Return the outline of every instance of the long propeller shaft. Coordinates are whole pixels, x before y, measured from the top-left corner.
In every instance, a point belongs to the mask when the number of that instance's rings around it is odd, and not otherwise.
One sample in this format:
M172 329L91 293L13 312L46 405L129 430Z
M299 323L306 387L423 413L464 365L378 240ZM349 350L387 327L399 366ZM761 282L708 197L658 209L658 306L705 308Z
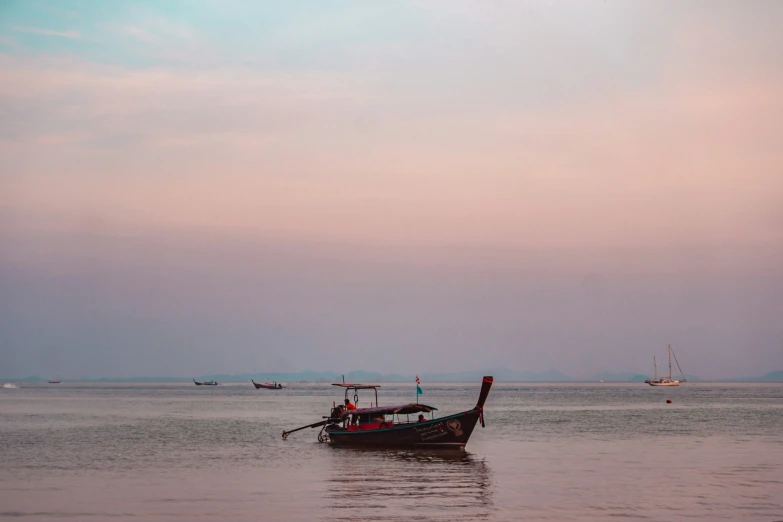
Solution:
M282 433L283 440L287 439L287 436L292 433L308 428L313 428L322 426L326 424L330 421L328 419L323 421L322 421L287 431L285 429Z

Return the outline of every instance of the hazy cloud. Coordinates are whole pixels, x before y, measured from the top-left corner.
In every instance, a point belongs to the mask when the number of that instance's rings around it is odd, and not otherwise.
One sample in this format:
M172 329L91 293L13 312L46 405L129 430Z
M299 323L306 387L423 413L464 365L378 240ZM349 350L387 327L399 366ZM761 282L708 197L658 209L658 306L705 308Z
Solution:
M78 31L73 30L61 31L47 29L34 27L14 27L13 31L24 33L58 37L72 39L77 39L82 38L82 34Z
M143 28L138 27L134 26L129 26L125 28L125 32L143 42L152 43L157 43L159 40L149 31Z

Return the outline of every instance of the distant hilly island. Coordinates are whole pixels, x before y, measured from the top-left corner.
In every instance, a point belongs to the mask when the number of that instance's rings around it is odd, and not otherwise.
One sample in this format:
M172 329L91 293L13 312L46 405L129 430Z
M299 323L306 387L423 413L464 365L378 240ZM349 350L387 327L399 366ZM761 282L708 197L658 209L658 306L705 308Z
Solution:
M602 372L586 379L578 379L554 369L543 372L519 371L503 368L497 368L478 371L469 371L445 373L423 373L418 374L422 382L469 382L478 380L485 375L493 375L498 381L517 382L642 382L651 376L626 372ZM414 374L388 374L359 370L342 374L334 372L317 372L304 370L299 372L273 372L230 374L215 374L192 376L199 380L216 380L220 382L247 382L252 378L258 381L268 380L279 382L312 382L316 383L339 382L344 378L346 382L367 382L371 383L394 382L412 382L415 378ZM93 382L189 382L191 377L176 377L157 376L153 377L119 378L96 378L62 379L66 381ZM720 382L783 382L783 371L773 371L762 376L727 379L719 379ZM45 382L49 380L36 376L30 376L20 379L2 379L3 382ZM698 376L685 374L686 380L693 382L706 381Z

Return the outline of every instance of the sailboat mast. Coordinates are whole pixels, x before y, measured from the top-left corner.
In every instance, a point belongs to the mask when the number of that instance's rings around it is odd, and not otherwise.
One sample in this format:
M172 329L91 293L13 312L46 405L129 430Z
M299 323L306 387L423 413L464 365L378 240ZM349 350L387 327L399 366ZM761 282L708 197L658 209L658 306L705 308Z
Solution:
M657 364L655 356L654 357L654 380L657 380Z
M669 343L668 348L668 357L669 371L669 375L668 377L670 381L672 378L671 356L671 346Z
M676 354L675 354L672 349L672 354L680 372L681 376L681 382L686 382L683 371L682 370L676 357Z

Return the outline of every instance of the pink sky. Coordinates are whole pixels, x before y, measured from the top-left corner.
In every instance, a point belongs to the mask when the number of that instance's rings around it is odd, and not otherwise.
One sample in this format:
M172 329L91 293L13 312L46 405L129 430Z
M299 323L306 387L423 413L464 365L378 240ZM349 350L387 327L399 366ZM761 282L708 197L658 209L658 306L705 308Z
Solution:
M232 251L233 245L301 244L339 262L339 269L380 286L395 284L386 263L414 288L428 279L426 265L465 279L465 299L490 300L528 279L559 282L524 295L548 303L542 321L556 325L533 334L516 328L513 313L448 311L449 303L434 299L444 329L453 321L475 321L476 343L487 342L493 365L577 372L610 367L623 349L658 328L659 334L613 369L645 369L653 347L660 350L678 333L707 375L728 376L783 365L783 332L774 317L783 316L780 294L765 292L782 288L783 210L783 38L773 21L781 18L778 4L622 4L610 2L570 6L554 4L453 5L442 11L409 6L390 15L397 29L344 46L345 29L382 23L371 7L334 16L314 29L304 20L260 34L257 52L223 47L222 40L174 12L137 21L111 20L112 33L91 33L89 27L37 27L30 22L0 30L0 238L9 246L0 257L0 269L34 279L68 266L85 275L99 267L140 278L169 273L144 258L145 244L169 243L156 254L191 268L194 276L171 289L187 300L231 300L233 285L203 295L196 282L224 278L229 267L250 269L260 258L232 253L205 266L191 257L194 237ZM292 367L329 359L337 346L355 351L355 365L367 367L394 344L377 341L380 335L432 350L425 359L430 371L455 339L425 328L417 339L409 323L387 324L346 337L341 330L375 306L362 283L335 289L346 301L334 324L313 327L312 316L274 327L289 334L269 337L268 350L293 338L310 348L290 357ZM607 347L575 309L558 317L594 276L613 291L597 330L622 330ZM251 296L225 313L206 306L193 314L216 317L216 332L252 331L248 338L265 338L257 316L235 323L240 309L269 313L270 303ZM684 300L692 304L677 317L655 322L624 310L623 299L644 302L643 293L663 291L660 307ZM52 344L19 329L4 344L5 359L26 360L17 371L36 372L35 358L20 355ZM123 37L145 52L142 63L75 50L57 42L117 45ZM297 276L290 253L273 256L286 274L269 284L306 288L310 264ZM20 286L4 305L32 322L36 308L19 313L18 300L47 301L45 290ZM141 241L120 265L111 260L118 237ZM144 309L143 297L130 304L119 290L104 297L122 309ZM459 293L460 281L445 278L433 295ZM537 359L537 346L562 346L562 357ZM48 310L55 331L84 318L59 320L57 310ZM735 328L722 342L709 325L730 324ZM407 314L403 301L376 315ZM687 312L699 317L697 331L687 331ZM176 295L165 306L176 318ZM291 59L290 49L301 50L305 59ZM716 345L722 355L704 363ZM227 371L243 365L239 354ZM289 305L302 310L309 298ZM47 38L43 49L30 38ZM187 328L173 320L172 332ZM597 344L606 352L594 360ZM95 371L112 372L108 362Z

